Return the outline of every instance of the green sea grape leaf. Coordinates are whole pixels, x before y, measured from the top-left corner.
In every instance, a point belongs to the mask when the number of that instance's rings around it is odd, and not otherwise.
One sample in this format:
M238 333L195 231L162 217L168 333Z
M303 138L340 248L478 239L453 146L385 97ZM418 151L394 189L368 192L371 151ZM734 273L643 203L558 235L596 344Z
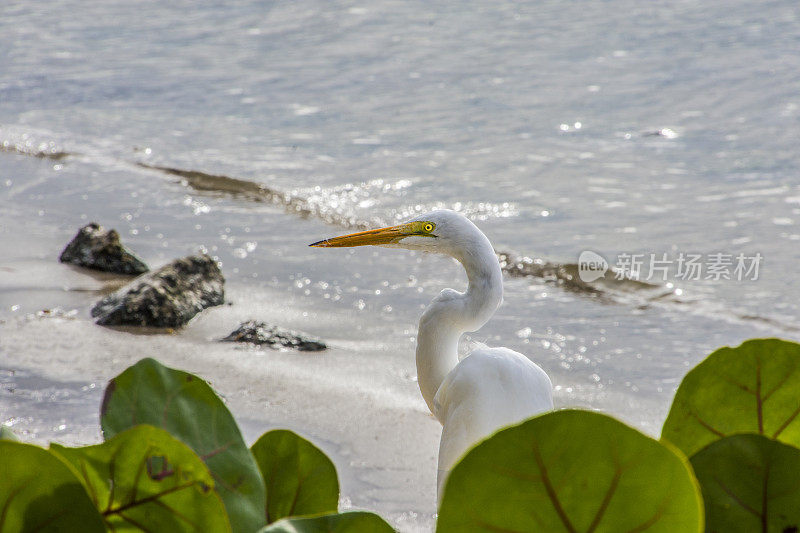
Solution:
M694 455L690 460L700 484L705 505L707 531L742 532L797 532L800 524L800 451L796 448L757 434L740 434L717 440Z
M288 430L273 430L262 435L251 448L267 487L266 513L267 523L272 523L285 517L335 512L338 506L339 486L335 467L329 458L319 449L307 440Z
M36 446L3 439L0 443L0 533L11 533L33 531L51 532L76 531L91 533L102 533L106 531L103 521L73 469L66 463L46 450Z
M661 439L670 441L689 457L715 440L737 433L758 433L800 448L800 353L800 344L778 339L752 339L735 348L724 347L715 351L688 373L679 386L663 428Z
M234 532L252 533L264 525L265 488L255 460L246 445L232 415L207 383L195 375L167 367L148 357L140 361L109 382L101 408L101 425L105 437L109 438L137 424L148 424L162 428L187 445L205 462L214 479L214 486L224 502Z
M581 410L562 410L541 415L502 430L472 448L452 470L446 483L439 511L437 533L547 531L617 533L639 531L672 533L683 532L699 533L703 527L703 509L698 486L687 459L669 444L665 445L606 415Z
M20 440L18 436L8 427L4 425L0 425L0 440L6 440L18 442Z
M333 513L320 516L285 518L260 530L259 533L394 533L394 529L379 516L373 513L360 511Z
M232 531L221 498L213 489L214 481L205 464L190 448L163 430L149 425L140 425L129 429L98 445L76 448L70 448L51 443L51 451L71 464L79 473L79 477L110 530L190 532Z

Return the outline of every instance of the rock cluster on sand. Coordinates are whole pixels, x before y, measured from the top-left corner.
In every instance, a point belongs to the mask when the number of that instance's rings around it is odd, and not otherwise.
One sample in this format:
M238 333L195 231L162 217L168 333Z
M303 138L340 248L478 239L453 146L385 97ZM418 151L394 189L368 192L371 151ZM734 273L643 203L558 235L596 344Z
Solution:
M151 273L141 276L122 288L98 302L91 311L92 316L97 317L96 322L101 325L112 326L126 325L165 328L180 327L205 308L222 304L224 300L224 278L215 260L206 255L196 255L176 260Z
M83 227L61 253L59 260L64 263L69 263L97 270L121 274L138 275L146 272L150 269L144 262L122 246L118 232L112 229L106 230L98 224L93 222Z
M94 222L82 228L61 254L59 261L105 271L126 274L142 274L128 284L96 303L90 312L97 324L105 326L139 326L157 328L178 328L189 322L196 314L209 307L224 304L224 278L216 261L207 255L195 255L176 260L149 274L147 265L121 245L119 234L114 230L106 230ZM319 351L327 349L326 343L301 333L254 321L248 321L222 340L292 348L302 351Z
M297 349L301 351L321 351L327 348L326 344L319 340L307 336L301 333L268 325L262 322L249 321L243 323L229 335L220 340L230 342L246 342L261 345L265 344L276 347L280 346Z

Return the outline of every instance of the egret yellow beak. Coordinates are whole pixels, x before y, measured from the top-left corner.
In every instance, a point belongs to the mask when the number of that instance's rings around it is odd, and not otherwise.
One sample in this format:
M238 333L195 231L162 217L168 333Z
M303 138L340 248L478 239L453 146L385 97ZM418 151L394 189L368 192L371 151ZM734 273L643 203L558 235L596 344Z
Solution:
M394 243L405 237L416 234L415 228L412 228L410 224L399 225L354 233L330 238L310 244L311 247L351 247L369 245L382 245Z

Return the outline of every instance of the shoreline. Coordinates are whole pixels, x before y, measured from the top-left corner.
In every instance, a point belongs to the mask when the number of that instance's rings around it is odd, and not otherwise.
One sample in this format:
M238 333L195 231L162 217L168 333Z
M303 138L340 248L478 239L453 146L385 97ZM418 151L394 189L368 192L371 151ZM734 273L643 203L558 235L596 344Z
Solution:
M377 511L401 531L427 531L432 526L435 512L436 462L440 425L426 410L412 380L400 393L387 391L382 382L397 376L376 375L375 369L358 371L362 361L375 356L376 347L362 341L343 342L334 338L324 355L232 345L215 341L240 312L227 305L207 310L183 329L173 334L136 334L100 327L85 318L85 308L70 316L15 317L0 324L0 351L3 355L2 369L17 369L24 384L29 384L15 407L24 406L19 413L3 413L3 420L13 419L12 427L24 441L44 445L50 441L78 445L100 442L99 407L106 381L143 357L153 357L166 365L195 373L207 380L228 405L249 445L268 429L288 428L311 440L332 457L340 477L342 507ZM320 316L304 317L300 309L291 309L283 324L301 330L307 320L319 320ZM15 383L14 375L4 371L3 382ZM337 317L328 317L326 329L335 327ZM43 387L45 394L38 397L33 391ZM257 316L270 321L269 312ZM16 393L5 390L3 396L12 397Z
M342 508L361 508L378 512L401 531L430 531L435 517L436 457L441 426L427 411L415 381L414 343L420 311L444 286L461 287L463 271L449 259L395 251L379 254L370 250L317 256L306 247L310 236L324 236L331 229L318 219L292 219L273 207L241 206L231 198L221 198L199 219L179 187L166 193L144 181L116 182L122 176L101 168L97 196L75 203L87 166L75 164L37 183L37 173L51 173L39 160L19 157L20 175L33 175L31 187L9 195L7 217L0 233L5 254L0 265L0 377L17 390L0 392L0 422L22 416L14 426L32 431L23 441L87 444L100 441L98 411L106 381L143 357L154 357L166 365L199 374L224 397L249 443L271 428L293 429L323 448L335 462L342 484ZM715 313L689 313L662 306L607 305L576 296L541 280L506 278L505 303L486 327L466 339L514 348L542 364L554 382L556 406L602 411L652 436L658 435L673 393L685 371L715 348L774 330L730 322ZM82 224L96 217L110 227L121 227L125 242L156 268L172 258L206 248L219 255L226 278L226 304L204 311L187 326L171 334L109 329L93 324L88 310L102 295L128 280L58 263L58 253ZM215 342L246 320L260 320L322 338L331 348L320 354L252 348ZM245 258L232 253L248 241L259 244L257 250ZM142 198L140 211L123 209L127 196ZM37 213L36 193L45 193L49 203ZM67 316L39 311L61 307ZM6 370L21 370L17 380Z

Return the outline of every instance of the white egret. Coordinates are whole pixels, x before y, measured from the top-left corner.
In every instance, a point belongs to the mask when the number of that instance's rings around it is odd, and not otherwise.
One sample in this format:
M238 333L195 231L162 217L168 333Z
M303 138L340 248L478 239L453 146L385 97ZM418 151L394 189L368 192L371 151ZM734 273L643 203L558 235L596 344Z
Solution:
M458 342L463 333L478 330L489 320L502 301L503 291L501 268L492 246L487 237L470 221L462 215L450 210L439 210L419 216L404 224L331 238L309 245L316 247L346 247L375 245L433 252L451 256L461 263L467 273L468 287L465 293L446 288L433 300L420 319L416 353L418 383L423 397L432 413L443 425L438 461L438 491L440 499L447 474L467 450L499 429L553 408L551 380L543 370L524 355L510 349L482 347L459 359Z

